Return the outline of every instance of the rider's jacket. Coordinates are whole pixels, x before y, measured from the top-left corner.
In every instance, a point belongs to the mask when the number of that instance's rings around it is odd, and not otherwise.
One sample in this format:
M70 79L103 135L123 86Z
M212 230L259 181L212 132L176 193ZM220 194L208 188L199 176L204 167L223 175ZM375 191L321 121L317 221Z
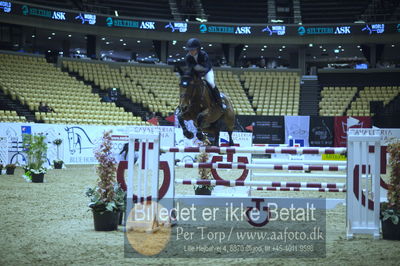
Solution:
M193 69L195 65L199 64L200 65L203 67L204 67L204 71L196 71L203 76L211 70L212 66L211 62L208 55L205 51L201 50L200 50L197 55L196 58L189 54L189 52L186 56L186 60L185 58L186 65L189 69Z

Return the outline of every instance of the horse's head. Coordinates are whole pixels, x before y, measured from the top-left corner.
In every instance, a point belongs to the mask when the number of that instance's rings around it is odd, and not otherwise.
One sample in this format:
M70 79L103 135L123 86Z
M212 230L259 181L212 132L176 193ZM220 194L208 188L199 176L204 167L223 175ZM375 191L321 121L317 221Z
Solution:
M180 99L179 104L181 112L185 112L189 107L191 103L191 98L192 100L195 95L196 89L197 78L194 74L193 71L179 71L180 75Z

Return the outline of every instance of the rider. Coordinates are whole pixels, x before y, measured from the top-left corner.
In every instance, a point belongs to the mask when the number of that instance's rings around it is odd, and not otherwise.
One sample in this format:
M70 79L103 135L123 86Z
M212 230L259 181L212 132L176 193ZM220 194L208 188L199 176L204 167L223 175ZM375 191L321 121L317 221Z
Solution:
M207 53L201 49L201 45L200 41L196 38L192 38L187 41L186 48L188 52L185 60L186 64L189 69L191 68L199 74L204 77L208 84L211 88L212 93L217 103L222 109L226 108L222 101L219 90L215 84L214 77L214 73L212 67L212 65Z

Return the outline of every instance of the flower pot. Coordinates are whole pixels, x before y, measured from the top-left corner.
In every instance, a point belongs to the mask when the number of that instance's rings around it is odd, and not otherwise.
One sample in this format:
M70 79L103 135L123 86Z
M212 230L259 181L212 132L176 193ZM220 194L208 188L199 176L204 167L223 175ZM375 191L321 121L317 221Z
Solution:
M32 178L32 182L35 183L43 183L44 175L44 173L36 174L33 173L31 174Z
M9 175L13 175L15 170L15 168L6 168L6 174Z
M384 221L382 219L382 238L388 240L400 240L400 223L396 224L398 225L392 223L391 219L388 219Z
M62 169L63 163L64 162L54 162L54 168L57 169Z
M195 195L211 195L211 190L206 187L197 187L195 190Z
M119 216L119 212L114 212L106 211L102 213L93 211L94 225L95 232L96 231L110 231L117 230L118 228Z

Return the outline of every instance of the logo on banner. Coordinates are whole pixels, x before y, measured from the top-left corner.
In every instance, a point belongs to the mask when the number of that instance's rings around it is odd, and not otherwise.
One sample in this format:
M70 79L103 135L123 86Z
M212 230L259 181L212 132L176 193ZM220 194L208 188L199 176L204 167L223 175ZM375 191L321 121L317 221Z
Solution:
M186 32L187 30L187 23L183 22L171 22L164 27L166 28L171 28L171 31L174 32L177 30L182 33Z
M82 24L85 24L85 22L88 22L88 24L93 25L97 24L96 23L96 15L92 14L85 14L79 13L79 15L74 18L77 20L79 20L79 18L82 22Z
M346 139L347 141L347 129L348 127L347 122L342 121L342 134L345 134L341 136L342 139ZM363 128L364 124L364 122L363 121L359 121L357 124L353 124L348 128L355 127Z
M24 134L31 134L31 126L21 126L21 133Z
M302 36L305 35L306 31L306 29L302 26L300 27L299 27L297 31L298 31L298 34Z
M44 17L56 20L66 20L65 14L67 14L65 12L55 11L46 10L37 8L30 8L26 5L23 5L22 8L22 14L26 16L26 15L30 15L35 16Z
M141 21L140 29L144 29L155 30L155 22L147 21L143 21L142 23Z
M139 22L137 21L126 20L120 19L113 19L112 17L108 17L106 20L106 25L110 27L114 26L115 27L135 28L139 28Z
M4 1L0 1L0 9L3 9L4 12L7 13L11 12L11 3L9 2Z
M245 27L237 27L235 33L236 34L244 35L247 34L251 34L251 27L247 26L243 26Z
M263 32L267 32L271 37L274 33L275 34L280 36L285 35L286 31L286 26L271 26L271 28L268 26L261 31Z
M380 34L384 33L385 29L385 25L383 24L372 24L370 25L366 24L366 25L362 30L362 31L366 31L371 35L375 32L376 34Z
M77 152L82 153L82 149L92 149L94 144L88 135L85 130L80 127L76 126L72 126L74 127L66 127L65 130L68 133L68 137L69 151L71 155L75 154ZM88 147L84 146L90 144L88 143L92 144L92 146Z
M207 31L207 26L205 24L201 24L199 29L201 33L206 33Z

